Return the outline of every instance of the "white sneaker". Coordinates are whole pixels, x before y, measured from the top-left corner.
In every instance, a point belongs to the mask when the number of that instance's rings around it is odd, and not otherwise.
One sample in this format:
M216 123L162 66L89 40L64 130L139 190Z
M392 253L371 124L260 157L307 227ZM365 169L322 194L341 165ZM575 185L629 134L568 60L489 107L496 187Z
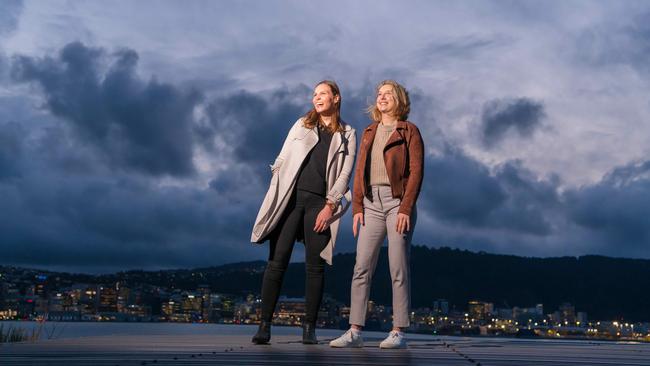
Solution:
M339 348L363 348L363 340L360 332L350 329L338 338L334 339L329 343L330 347Z
M390 349L407 348L406 340L403 332L397 331L391 331L386 339L385 339L380 343L379 347L383 349Z

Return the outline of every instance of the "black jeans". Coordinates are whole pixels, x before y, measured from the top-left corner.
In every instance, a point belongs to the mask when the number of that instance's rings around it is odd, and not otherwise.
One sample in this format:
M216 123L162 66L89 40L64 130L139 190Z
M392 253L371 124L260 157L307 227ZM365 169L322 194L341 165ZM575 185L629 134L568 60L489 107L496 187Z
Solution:
M304 234L306 272L305 291L305 323L315 324L322 299L324 280L324 271L325 261L320 257L320 253L327 245L331 236L329 228L321 233L313 231L317 215L325 205L325 198L321 196L307 191L297 190L293 194L277 227L270 238L270 255L264 274L262 288L262 320L270 323L279 295L284 275L289 263L295 241L299 233Z

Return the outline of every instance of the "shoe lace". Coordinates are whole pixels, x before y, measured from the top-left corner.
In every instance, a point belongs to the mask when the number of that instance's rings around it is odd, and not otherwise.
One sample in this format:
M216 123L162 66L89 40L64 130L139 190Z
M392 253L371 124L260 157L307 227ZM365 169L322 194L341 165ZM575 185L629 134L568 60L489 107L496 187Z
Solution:
M351 329L346 332L346 333L351 341L355 340L354 339L354 336L352 331Z

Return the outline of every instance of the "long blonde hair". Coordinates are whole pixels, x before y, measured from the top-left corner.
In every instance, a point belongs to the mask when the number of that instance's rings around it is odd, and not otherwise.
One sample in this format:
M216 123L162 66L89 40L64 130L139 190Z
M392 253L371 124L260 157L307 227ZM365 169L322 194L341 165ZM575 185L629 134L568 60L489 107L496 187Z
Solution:
M376 88L376 93L378 93L380 88L385 85L390 85L394 90L393 97L397 105L396 115L400 121L406 121L410 112L410 101L409 94L403 86L394 80L385 80L380 82ZM381 122L381 112L376 108L376 100L372 105L368 106L367 110L366 110L372 120L376 122Z
M334 81L328 80L323 80L316 84L314 88L315 88L322 84L328 85L330 88L333 96L339 96L338 102L335 102L335 109L333 113L332 120L329 126L323 124L320 114L313 108L303 116L303 125L307 128L313 128L320 125L327 129L332 133L340 131L343 131L343 127L341 123L340 112L341 104L342 100L339 87Z

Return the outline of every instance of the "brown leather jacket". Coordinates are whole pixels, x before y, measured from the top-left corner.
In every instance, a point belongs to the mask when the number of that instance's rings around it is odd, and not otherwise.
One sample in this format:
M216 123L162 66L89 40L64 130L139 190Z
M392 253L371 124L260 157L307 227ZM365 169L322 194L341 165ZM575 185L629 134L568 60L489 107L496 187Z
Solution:
M384 159L393 197L402 199L398 213L410 214L419 194L423 178L424 158L424 148L422 138L418 129L413 123L406 121L398 121L395 130L389 138L384 149ZM352 204L354 214L363 213L363 197L367 196L372 199L369 195L367 170L366 166L369 160L370 151L376 134L378 123L374 121L364 130L360 145L355 173Z

